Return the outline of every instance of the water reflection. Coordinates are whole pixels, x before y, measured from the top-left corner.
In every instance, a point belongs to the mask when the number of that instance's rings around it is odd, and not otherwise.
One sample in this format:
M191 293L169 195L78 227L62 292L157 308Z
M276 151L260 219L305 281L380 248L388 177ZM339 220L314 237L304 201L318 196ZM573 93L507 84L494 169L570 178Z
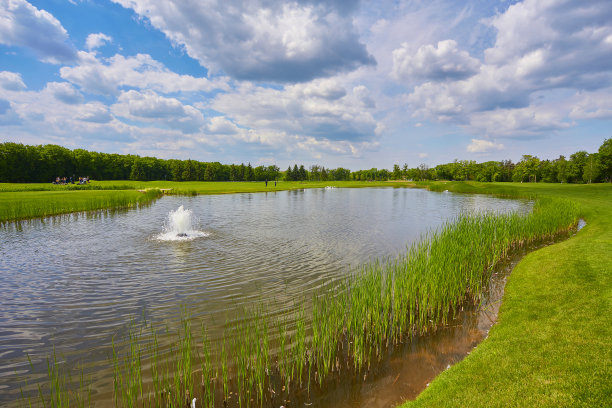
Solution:
M0 230L0 376L0 404L16 398L20 389L14 380L15 373L31 373L30 383L33 387L45 371L44 358L55 349L70 364L86 360L96 367L105 367L111 338L125 334L128 321L140 322L144 316L154 322L174 326L180 318L180 305L187 305L194 317L204 319L213 342L219 339L230 310L256 302L274 300L288 314L297 300L306 299L315 288L332 286L349 272L349 268L379 257L395 256L425 232L463 211L472 210L527 211L529 203L482 196L432 193L423 189L363 189L297 190L286 192L189 197L164 197L148 208L69 215L4 225ZM175 211L181 206L192 211L204 239L161 241L157 238L170 211ZM110 372L100 370L99 383L108 384ZM25 355L31 355L34 369L29 366Z

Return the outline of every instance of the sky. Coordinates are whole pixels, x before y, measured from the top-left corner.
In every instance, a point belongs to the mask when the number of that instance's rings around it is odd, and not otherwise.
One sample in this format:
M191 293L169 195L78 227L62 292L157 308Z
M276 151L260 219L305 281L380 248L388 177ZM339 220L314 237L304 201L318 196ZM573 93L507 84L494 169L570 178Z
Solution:
M612 2L608 0L523 0L414 1L272 0L0 0L0 142L59 145L103 152L230 163L275 164L283 168L294 163L356 170L374 167L391 169L394 164L433 166L455 160L520 160L524 153L550 160L582 150L594 153L606 138L612 137Z

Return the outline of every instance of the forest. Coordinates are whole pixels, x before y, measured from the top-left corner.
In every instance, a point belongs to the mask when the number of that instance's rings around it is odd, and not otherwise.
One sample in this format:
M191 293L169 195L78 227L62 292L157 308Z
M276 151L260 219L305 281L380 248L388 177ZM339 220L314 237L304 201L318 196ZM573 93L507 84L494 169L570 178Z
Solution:
M27 145L11 142L0 143L0 182L52 182L58 177L86 177L96 180L137 180L142 181L161 180L184 181L253 181L276 180L298 181L371 180L469 180L487 182L510 182L589 183L612 181L612 138L607 138L596 152L577 151L567 158L562 155L553 160L542 160L532 155L524 155L518 163L507 160L478 163L472 160L458 160L433 167L421 164L413 168L405 165L394 164L391 170L374 168L367 170L351 171L342 167L330 169L320 165L311 165L308 170L302 165L289 166L285 172L275 165L253 167L250 163L237 165L217 162L202 162L194 160L161 159L150 157L93 152L82 149L70 149L56 145Z

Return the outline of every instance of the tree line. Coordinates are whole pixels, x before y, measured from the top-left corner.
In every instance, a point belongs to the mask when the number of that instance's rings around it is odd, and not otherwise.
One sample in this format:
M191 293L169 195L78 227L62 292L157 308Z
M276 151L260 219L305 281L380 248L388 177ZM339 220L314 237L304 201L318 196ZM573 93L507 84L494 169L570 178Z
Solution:
M589 153L585 151L579 151L572 154L567 158L562 155L553 160L542 160L532 155L523 155L521 160L517 163L507 160L479 163L467 160L456 160L451 163L443 164L430 168L423 164L410 170L405 164L403 168L396 164L393 168L392 178L396 179L401 178L416 180L433 180L437 179L454 180L469 180L487 182L538 182L561 183L583 183L606 182L612 181L612 137L605 140L596 153Z
M542 160L535 156L525 154L517 164L507 160L478 163L470 160L456 160L450 163L430 167L424 164L410 169L406 163L401 167L396 163L391 170L374 168L352 172L344 168L329 169L319 165L313 165L307 170L304 166L295 164L282 173L276 165L252 167L250 163L237 165L191 160L161 159L149 157L92 152L82 149L71 150L57 145L28 145L10 142L0 143L0 182L52 182L57 177L88 177L95 180L138 180L142 181L161 180L184 181L253 181L276 180L298 181L369 180L434 180L438 179L453 180L467 180L491 182L552 182L575 183L612 182L612 138L605 140L596 153L578 151L567 158L563 156L553 160Z

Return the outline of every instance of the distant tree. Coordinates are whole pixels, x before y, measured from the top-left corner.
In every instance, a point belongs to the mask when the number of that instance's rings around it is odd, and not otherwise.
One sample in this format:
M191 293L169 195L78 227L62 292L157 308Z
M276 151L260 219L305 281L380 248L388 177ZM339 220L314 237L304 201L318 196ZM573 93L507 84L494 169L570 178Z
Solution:
M392 176L394 180L398 180L401 178L402 174L399 164L394 164L393 167Z
M428 176L429 166L426 164L423 163L418 166L418 174L419 180L426 180Z
M612 138L607 138L598 149L599 163L599 169L602 179L607 182L612 182Z
M539 167L539 172L542 182L553 183L557 181L556 173L554 165L550 160L541 160Z
M129 179L134 180L142 181L146 180L146 176L142 160L139 158L135 158L137 159L133 161Z
M523 155L521 160L516 166L513 173L513 181L517 181L524 182L522 181L537 182L538 180L540 160L536 156L528 155Z
M584 168L586 164L588 153L585 151L579 151L569 156L570 158L568 169L568 175L571 182L575 183L579 183L583 182Z
M298 171L299 176L298 176L300 181L308 180L308 174L304 167L304 165L300 165L300 167Z
M564 156L560 154L559 158L554 161L554 168L556 172L556 181L562 183L566 183L568 179L568 163Z
M592 182L597 181L599 174L600 165L599 164L598 153L588 154L583 171L583 181L586 183L591 184Z
M245 181L253 181L254 177L254 174L253 169L250 162L249 162L245 170L245 175L244 177Z

